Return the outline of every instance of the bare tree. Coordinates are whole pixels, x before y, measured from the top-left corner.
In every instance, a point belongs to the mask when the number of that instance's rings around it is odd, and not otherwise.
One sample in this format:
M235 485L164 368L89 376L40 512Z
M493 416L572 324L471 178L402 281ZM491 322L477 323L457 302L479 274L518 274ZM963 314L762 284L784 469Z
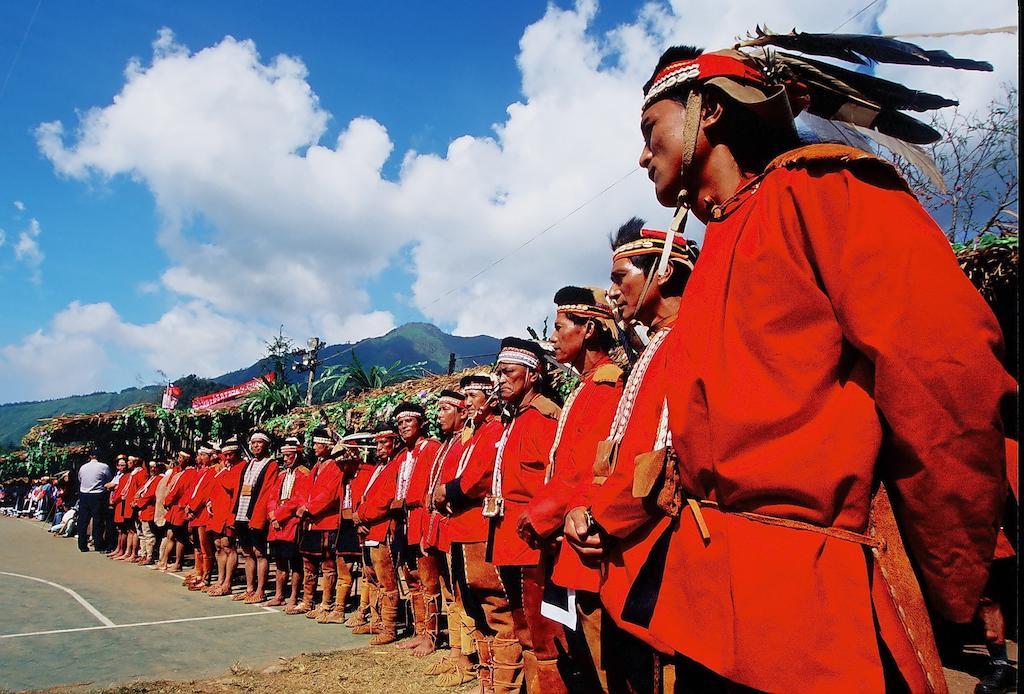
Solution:
M1016 85L1004 85L1006 93L994 100L983 111L967 114L957 108L945 115L937 114L932 120L932 126L942 134L941 139L927 148L944 182L944 186L897 154L894 159L914 192L943 228L950 242L956 245L963 245L987 235L1016 234L1018 230L1018 94Z

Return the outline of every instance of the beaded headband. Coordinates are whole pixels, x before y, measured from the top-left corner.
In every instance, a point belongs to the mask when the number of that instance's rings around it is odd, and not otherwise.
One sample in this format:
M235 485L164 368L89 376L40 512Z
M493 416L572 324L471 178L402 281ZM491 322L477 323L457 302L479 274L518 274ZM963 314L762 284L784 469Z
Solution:
M251 435L249 439L250 442L258 441L262 441L268 444L271 443L270 437L261 432L256 432Z
M459 399L452 396L442 396L438 398L438 404L446 404L454 407L458 409L463 409L465 405L464 399Z
M665 248L667 232L642 228L640 239L624 243L613 250L613 261L623 258L654 254L661 255ZM690 242L680 238L680 241L673 240L669 259L678 261L685 265L692 270L696 259L696 255Z
M712 53L699 56L693 59L674 62L668 65L654 77L643 103L642 110L646 110L650 105L670 91L688 84L707 80L717 77L723 77L760 87L767 86L764 75L749 65L733 57Z
M540 361L537 356L528 350L514 347L507 347L502 349L497 358L498 363L518 364L533 370L537 369L540 365Z

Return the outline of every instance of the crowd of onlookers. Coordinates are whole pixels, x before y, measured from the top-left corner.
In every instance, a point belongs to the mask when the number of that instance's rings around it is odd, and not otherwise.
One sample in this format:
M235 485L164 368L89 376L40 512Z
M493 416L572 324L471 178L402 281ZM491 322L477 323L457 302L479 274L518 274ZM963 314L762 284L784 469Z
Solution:
M63 522L65 514L74 507L76 494L68 472L64 472L54 476L46 476L31 480L23 479L0 483L0 514L10 516L27 517L42 521L51 521L55 525Z

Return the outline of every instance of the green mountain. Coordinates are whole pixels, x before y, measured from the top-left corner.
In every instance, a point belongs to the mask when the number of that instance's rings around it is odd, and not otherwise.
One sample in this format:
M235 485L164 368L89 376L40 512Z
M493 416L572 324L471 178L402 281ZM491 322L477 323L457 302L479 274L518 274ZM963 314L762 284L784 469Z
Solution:
M397 361L407 364L423 362L426 370L436 373L446 373L450 354L457 354L456 369L476 364L491 363L501 341L491 336L459 337L448 334L433 325L424 323L409 323L393 330L383 336L365 339L355 343L331 345L321 349L320 359L324 366L348 364L354 351L367 369L375 365L388 366ZM160 402L163 386L152 385L141 388L129 388L116 393L102 392L43 401L0 404L0 449L16 447L26 432L40 419L64 414L104 412L143 402ZM183 390L182 402L190 402L192 397L240 383L273 370L270 360L263 359L245 368L227 373L208 380L190 376L175 381ZM292 381L304 381L305 375L289 368L285 376Z
M319 359L324 366L345 365L351 362L353 351L367 370L373 366L389 366L397 361L407 364L423 362L426 370L435 373L443 373L447 371L450 354L456 354L456 370L472 365L492 362L500 345L500 339L484 335L469 337L453 336L428 323L407 323L379 337L369 338L353 343L331 345L321 349ZM236 385L274 370L270 359L263 359L248 367L218 376L213 380L230 385ZM286 376L290 382L305 381L305 375L286 367ZM293 357L292 363L298 362L299 357Z
M19 444L22 437L39 419L74 413L94 413L118 409L142 402L160 402L164 387L154 385L141 388L128 388L118 392L100 392L42 401L13 403L0 405L0 448L14 448Z

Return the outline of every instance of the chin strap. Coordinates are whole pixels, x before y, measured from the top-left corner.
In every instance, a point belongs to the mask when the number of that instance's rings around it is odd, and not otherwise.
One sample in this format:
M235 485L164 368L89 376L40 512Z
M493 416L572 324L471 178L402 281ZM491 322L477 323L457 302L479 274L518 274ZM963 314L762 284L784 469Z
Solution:
M664 277L668 271L671 253L675 238L683 232L690 208L689 191L682 186L677 196L677 207L666 236L665 242L657 264L647 275L637 306L642 306L648 292L656 277ZM682 154L680 172L680 180L691 165L694 158L703 100L699 90L695 88L690 91L687 97L682 135Z

